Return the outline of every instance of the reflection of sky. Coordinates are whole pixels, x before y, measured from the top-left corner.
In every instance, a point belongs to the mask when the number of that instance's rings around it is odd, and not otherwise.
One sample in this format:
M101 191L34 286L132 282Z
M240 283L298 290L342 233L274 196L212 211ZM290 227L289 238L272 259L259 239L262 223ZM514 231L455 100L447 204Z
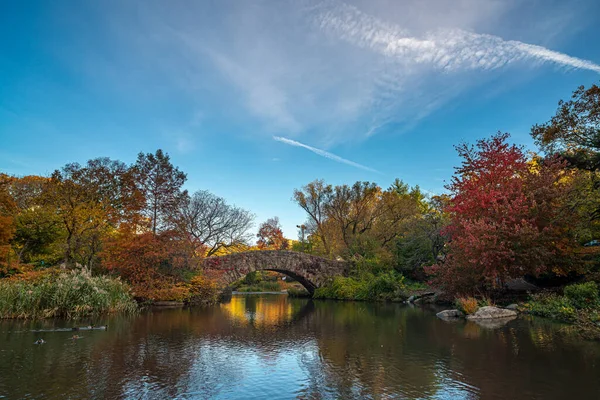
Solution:
M45 346L32 345L34 338L25 325L0 320L0 398L72 398L183 399L462 399L599 398L590 394L599 393L600 346L596 342L583 343L564 336L564 330L544 320L518 319L499 329L487 329L465 322L448 323L438 320L433 312L411 309L395 304L375 304L344 302L312 302L279 296L240 297L231 303L214 307L147 312L131 318L115 318L108 321L111 330L86 334L83 340L74 342L67 339L69 333L47 332Z
M302 367L301 362L303 355L308 352L312 355L317 354L317 345L315 341L306 344L301 348L289 348L287 341L277 350L267 356L261 350L240 346L222 346L215 343L205 342L198 351L198 357L189 374L182 383L181 398L241 399L255 398L276 399L287 399L296 398L299 392L307 388L310 378ZM281 384L285 382L294 384Z
M318 346L315 339L304 340L296 346L293 341L282 338L269 344L267 352L263 346L253 347L252 342L236 341L234 336L225 341L221 340L203 339L200 347L196 351L197 357L188 375L181 384L184 393L180 395L185 398L237 399L247 399L256 396L271 399L283 399L296 398L299 391L305 389L310 378L306 370L302 368L302 361L308 355L311 359L318 355ZM291 321L295 310L285 296L271 296L249 297L245 295L233 296L230 302L220 304L220 309L224 311L234 324L252 329L272 328ZM281 384L283 382L295 382L295 385Z

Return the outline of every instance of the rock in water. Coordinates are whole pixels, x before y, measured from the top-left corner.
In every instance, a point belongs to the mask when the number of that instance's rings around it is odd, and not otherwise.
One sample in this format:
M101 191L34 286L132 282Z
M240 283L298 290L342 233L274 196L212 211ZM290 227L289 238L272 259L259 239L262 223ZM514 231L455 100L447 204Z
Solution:
M459 318L463 316L464 315L461 311L454 309L452 310L445 310L437 313L436 315L438 318L445 319Z
M501 318L491 319L475 319L468 323L474 323L483 328L488 329L497 329L503 327L513 320L518 318L514 316L512 317Z
M504 307L505 309L510 310L517 311L518 309L518 304L512 303L514 304L507 305L509 306Z
M467 316L467 319L471 320L484 319L508 318L517 316L517 314L514 310L504 309L492 306L486 306L480 308L473 314Z
M414 296L411 296L406 300L410 303L414 302L414 301L416 297L413 295Z

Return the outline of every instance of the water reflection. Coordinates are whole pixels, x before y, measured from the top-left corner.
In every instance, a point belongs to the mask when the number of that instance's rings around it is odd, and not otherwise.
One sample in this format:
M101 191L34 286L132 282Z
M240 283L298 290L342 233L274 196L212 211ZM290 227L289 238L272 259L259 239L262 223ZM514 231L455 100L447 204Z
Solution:
M82 340L72 341L68 332L33 334L29 330L45 325L68 326L66 322L53 321L41 323L0 321L0 397L11 398L169 398L276 399L391 398L414 399L430 398L447 399L495 398L525 399L600 398L600 343L578 341L564 328L544 320L518 319L496 329L465 321L450 323L435 318L433 311L392 304L375 304L344 302L315 302L278 295L264 296L234 296L229 303L209 308L156 310L131 318L118 318L96 322L110 324L107 332L87 332ZM32 345L40 335L48 342L44 346Z
M230 301L220 305L221 309L225 311L230 319L244 326L251 326L257 328L271 328L288 324L299 319L308 313L313 309L313 302L296 302L288 301L287 296L277 295L237 295L232 297Z

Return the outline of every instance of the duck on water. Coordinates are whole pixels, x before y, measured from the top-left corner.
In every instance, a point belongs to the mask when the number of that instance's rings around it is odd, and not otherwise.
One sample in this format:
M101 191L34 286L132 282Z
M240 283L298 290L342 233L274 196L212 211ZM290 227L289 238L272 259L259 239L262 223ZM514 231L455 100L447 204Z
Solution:
M33 332L58 332L77 331L81 331L102 330L106 330L108 329L108 325L96 326L92 324L84 327L61 328L49 329L41 329L31 331Z

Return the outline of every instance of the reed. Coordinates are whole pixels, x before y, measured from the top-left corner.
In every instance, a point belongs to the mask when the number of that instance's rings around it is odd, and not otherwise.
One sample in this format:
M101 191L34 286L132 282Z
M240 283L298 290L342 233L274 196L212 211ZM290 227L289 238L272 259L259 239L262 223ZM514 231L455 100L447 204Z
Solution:
M119 279L105 276L91 276L83 271L71 271L45 276L35 281L25 281L5 279L0 281L0 318L12 318L35 319L59 317L72 319L118 313L134 313L137 309L137 304L134 300L128 285Z

